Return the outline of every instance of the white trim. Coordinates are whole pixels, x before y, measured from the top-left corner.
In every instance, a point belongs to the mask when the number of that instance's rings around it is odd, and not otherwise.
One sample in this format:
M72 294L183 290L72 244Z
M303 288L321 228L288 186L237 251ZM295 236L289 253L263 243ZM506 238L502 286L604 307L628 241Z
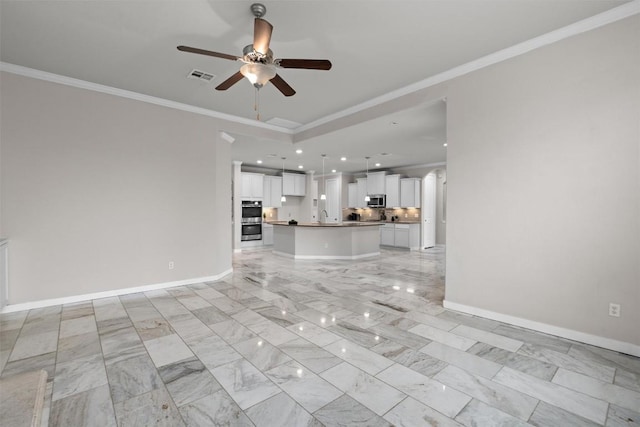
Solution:
M177 102L104 85L81 80L4 62L0 62L0 70L14 74L65 85L112 95L174 109L198 114L219 119L278 132L288 135L295 133L289 129L242 117Z
M448 309L506 323L513 325L564 338L627 354L640 357L640 346L630 343L590 334L578 331L531 320L504 314L466 305L444 300L442 305Z
M125 288L88 294L77 295L73 296L15 304L10 304L1 309L0 313L8 313L46 307L79 302L116 296L162 289L179 286L183 286L203 282L217 281L233 272L233 268L231 268L217 275L162 283L135 287Z
M304 125L295 129L296 134L303 132L333 121L368 109L461 76L486 67L526 53L533 50L623 19L636 14L640 13L640 0L635 0L604 12L542 35L453 68L425 79L332 114L326 116Z
M290 258L304 260L355 260L370 257L376 256L380 255L380 252L369 253L365 254L351 256L327 255L294 255L274 250L273 254Z
M426 164L407 166L391 167L388 169L393 170L403 170L416 169L428 167L436 167L445 166L448 164L445 162L435 162L437 163L432 163ZM428 172L431 173L432 171Z

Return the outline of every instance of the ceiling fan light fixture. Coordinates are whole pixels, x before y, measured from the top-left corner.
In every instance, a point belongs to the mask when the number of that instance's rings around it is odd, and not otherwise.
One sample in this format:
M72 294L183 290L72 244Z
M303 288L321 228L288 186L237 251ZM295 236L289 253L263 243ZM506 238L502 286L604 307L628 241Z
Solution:
M240 69L240 73L250 81L252 85L258 89L262 87L270 80L276 76L275 66L269 64L251 63L245 63Z

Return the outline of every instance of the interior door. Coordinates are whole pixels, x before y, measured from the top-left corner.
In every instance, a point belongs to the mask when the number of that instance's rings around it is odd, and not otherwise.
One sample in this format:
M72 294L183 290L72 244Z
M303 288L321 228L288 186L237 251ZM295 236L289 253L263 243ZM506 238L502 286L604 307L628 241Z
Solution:
M326 198L327 222L335 223L339 222L339 218L341 218L340 207L340 199L339 184L337 179L326 179Z
M422 205L422 214L423 218L422 237L423 244L422 246L424 249L434 247L436 242L436 176L434 172L430 172L424 179Z

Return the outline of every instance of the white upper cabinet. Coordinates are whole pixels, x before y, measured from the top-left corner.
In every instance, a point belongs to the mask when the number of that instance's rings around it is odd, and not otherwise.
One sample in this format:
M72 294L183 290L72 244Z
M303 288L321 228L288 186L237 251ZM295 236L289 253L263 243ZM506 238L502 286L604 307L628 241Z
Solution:
M420 207L420 178L404 178L400 180L400 207Z
M370 195L375 195L386 194L385 188L386 186L385 178L386 174L385 172L370 172L367 176L367 193Z
M306 174L285 173L282 174L283 182L283 195L288 196L305 196L306 192Z
M356 205L353 207L360 208L367 208L367 203L365 202L365 198L367 195L367 178L357 178L357 196Z
M357 183L349 183L348 186L348 207L350 208L354 208L358 206L357 204L358 194Z
M281 207L282 205L281 199L282 193L282 178L275 176L264 176L264 180L263 187L264 191L263 204L264 207Z
M243 172L241 175L241 197L244 199L262 199L264 195L263 180L264 175L262 174Z
M400 179L401 175L397 174L387 175L385 177L386 203L386 208L400 207Z

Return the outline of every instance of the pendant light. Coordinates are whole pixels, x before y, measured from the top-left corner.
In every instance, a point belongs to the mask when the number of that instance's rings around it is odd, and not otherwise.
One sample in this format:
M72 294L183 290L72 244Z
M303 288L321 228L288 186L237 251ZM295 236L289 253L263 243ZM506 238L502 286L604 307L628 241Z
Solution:
M282 185L282 191L281 202L286 202L286 197L284 194L284 179L285 179L284 175L285 171L284 166L284 162L286 159L286 157L282 157L283 164L283 168Z
M366 176L368 180L368 162L370 158L371 157L367 157L369 156L365 157L366 161ZM369 202L371 200L369 195L367 191L364 201L367 202Z
M320 196L320 200L326 200L326 188L325 169L325 160L326 154L322 154L322 164L323 184L323 191L321 195Z

